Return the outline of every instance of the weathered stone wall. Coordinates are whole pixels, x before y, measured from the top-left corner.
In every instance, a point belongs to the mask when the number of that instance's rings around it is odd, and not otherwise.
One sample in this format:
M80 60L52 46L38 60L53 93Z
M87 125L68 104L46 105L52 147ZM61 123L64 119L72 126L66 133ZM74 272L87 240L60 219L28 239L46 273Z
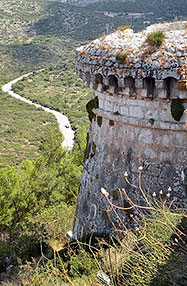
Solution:
M98 98L98 105L93 108L92 118L88 141L87 154L81 181L73 232L76 239L93 232L102 235L111 233L119 222L117 216L122 214L125 225L131 225L130 212L116 213L113 209L108 207L107 199L100 192L102 186L110 193L109 199L115 204L121 205L121 199L117 190L119 188L125 187L131 199L137 202L142 203L142 196L140 192L126 184L124 178L124 171L128 172L130 180L137 183L139 165L143 167L142 184L147 194L158 192L162 189L165 195L168 187L172 187L172 200L185 202L187 189L186 181L187 159L187 133L181 107L187 108L187 91L184 78L185 74L180 73L181 67L187 66L187 41L183 32L185 22L176 24L175 29L173 24L162 26L163 31L168 31L169 42L161 49L156 51L149 57L142 57L143 53L146 48L145 40L146 32L135 34L130 30L125 32L126 38L130 36L132 44L138 43L130 55L128 62L122 64L116 61L115 54L121 42L121 36L117 38L115 33L106 40L107 45L112 44L113 48L118 41L117 46L108 52L99 49L101 43L97 40L86 47L82 47L77 50L77 73L83 80L86 86L94 89L94 97ZM166 61L163 66L163 60L167 55ZM106 215L110 208L110 216ZM177 36L177 41L172 40Z

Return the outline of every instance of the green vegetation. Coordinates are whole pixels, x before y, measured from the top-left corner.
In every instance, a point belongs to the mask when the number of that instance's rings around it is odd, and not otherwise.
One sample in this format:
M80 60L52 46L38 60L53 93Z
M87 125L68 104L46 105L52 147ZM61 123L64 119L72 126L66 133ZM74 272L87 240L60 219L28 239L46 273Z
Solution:
M96 278L97 272L100 268L109 275L113 286L126 285L184 285L186 272L185 251L182 222L184 218L181 211L177 216L165 208L159 206L151 217L143 215L139 222L139 228L124 231L124 239L115 242L100 240L95 244L83 245L67 241L66 232L72 228L76 199L82 170L85 145L84 138L89 124L86 113L87 108L90 121L96 117L91 110L98 107L98 98L91 100L91 92L83 88L82 82L75 76L74 47L115 30L118 26L127 25L132 22L137 30L146 25L145 20L151 23L164 20L172 20L174 14L179 18L185 18L187 9L185 0L159 4L160 2L150 1L150 3L126 1L125 4L120 1L101 2L83 7L77 7L55 0L1 0L0 7L1 42L0 47L0 58L1 64L0 85L5 83L28 72L34 71L33 75L17 83L14 88L19 94L67 115L76 131L76 140L72 151L65 150L61 147L62 137L58 129L56 119L42 110L26 104L0 92L0 102L1 106L0 121L1 128L0 135L0 231L0 270L5 272L12 263L13 267L7 281L0 275L0 283L4 286L21 286L100 285ZM94 157L98 147L91 141L86 148L85 156ZM112 17L105 15L103 11L116 12ZM137 12L143 13L139 16L128 14ZM102 124L101 118L97 117L98 125ZM113 194L117 200L117 190ZM113 126L113 120L108 123ZM124 26L119 30L125 30ZM100 174L96 174L97 180Z
M116 61L118 61L120 63L125 63L126 59L127 59L127 55L123 52L117 52L116 55Z
M34 74L22 80L15 84L13 88L15 92L20 94L22 96L47 107L54 109L68 116L73 127L75 131L76 129L76 134L80 134L87 131L89 125L89 121L87 116L86 107L86 103L91 99L92 95L91 90L84 88L82 82L75 74L73 69L74 63L69 61L62 65L48 68L40 72Z
M118 31L124 31L128 29L131 29L131 26L127 25L122 25L124 26L120 26L117 30Z
M153 32L152 32L147 35L146 42L152 46L156 46L156 48L158 48L162 45L165 38L165 36L163 32L161 31L155 31Z
M124 23L109 17L88 10L84 8L71 6L60 1L36 0L31 1L23 0L2 0L0 4L0 21L1 29L0 38L1 42L0 49L0 58L1 64L0 85L5 83L28 72L35 71L45 68L41 75L38 73L32 76L33 83L29 83L29 79L25 80L26 85L21 93L26 96L31 97L36 101L60 111L69 116L74 129L76 129L76 134L80 134L89 127L85 109L86 102L89 101L91 94L83 88L81 81L75 75L74 48L88 40L91 40L103 34L106 30L111 31ZM6 147L4 143L0 145L1 161L0 166L14 163L19 164L23 159L35 157L41 151L37 148L40 144L42 133L39 140L30 140L31 136L29 136L29 141L32 141L33 153L29 147L26 151L21 150L20 145L12 134L6 139ZM15 100L11 100L12 106L9 110L9 104L6 104L6 111L0 114L0 120L2 123L6 121L6 116L12 112ZM39 137L40 130L33 127L31 121L27 125L27 130L30 135L36 134L35 138ZM48 113L45 117L44 123L51 121L51 117ZM21 117L22 109L18 110L18 106L15 108ZM36 120L34 112L32 112L32 121ZM22 130L20 135L23 139L25 134ZM25 104L25 110L31 110ZM20 129L19 121L18 126L13 129ZM14 120L14 126L16 126L16 120ZM36 117L38 118L38 112L36 112ZM4 97L3 101L9 97ZM12 146L7 146L10 142ZM2 136L1 140L5 141Z
M30 216L26 215L25 222L30 221L29 228L34 222L34 232L38 231L37 236L45 235L54 252L54 256L48 251L42 254L40 261L29 262L20 268L19 279L21 285L30 286L41 285L45 286L58 285L78 285L83 286L100 285L96 277L98 270L101 270L109 276L112 286L131 286L138 285L147 286L184 285L186 280L186 237L187 233L186 224L186 215L180 210L176 213L171 212L167 206L171 203L168 200L168 193L164 195L160 193L160 197L158 201L154 195L152 201L145 200L149 206L147 212L141 213L139 207L134 208L136 215L130 214L130 218L134 227L128 230L125 225L120 224L116 228L117 233L115 239L111 236L109 240L99 239L94 240L90 237L88 244L79 242L66 243L65 232L68 228L68 212L71 219L71 204L60 203L55 206L49 204L55 201L52 191L49 197L48 208L36 215L30 210ZM115 200L119 197L123 190L118 189L112 192ZM58 156L55 156L55 160L51 161L53 168L56 164ZM35 173L33 168L28 177L31 178ZM17 252L22 256L24 252L22 248ZM27 163L27 172L30 169ZM23 243L27 239L23 237ZM45 199L45 194L41 194ZM27 226L24 222L22 226ZM37 246L32 243L32 247Z
M100 128L102 124L102 117L98 116L97 117L97 123Z
M0 160L0 168L5 167L8 163L12 165L16 165L21 164L24 159L27 158L31 160L35 158L39 155L42 144L47 139L49 132L53 130L58 137L60 143L62 140L62 136L58 129L58 125L56 119L53 115L48 114L42 110L35 107L27 104L0 92L0 106L1 104L0 123L1 128L0 131L0 151L1 155Z
M110 126L114 126L114 121L113 120L109 120L109 124Z
M114 18L118 17L118 21L123 19L123 25L128 25L133 26L134 30L140 30L154 23L175 21L176 20L187 19L187 4L186 0L169 0L165 1L161 0L137 0L133 1L129 0L105 0L103 1L99 1L96 3L90 3L84 7L93 11L97 11L102 14L107 12L111 14Z
M88 117L90 121L91 122L94 117L95 120L96 116L92 111L94 108L98 108L99 104L99 102L98 97L96 97L92 99L87 103L86 108L88 113Z
M18 167L11 166L1 169L0 178L0 194L1 198L0 203L0 220L1 238L6 237L5 241L12 246L11 257L14 261L17 257L24 261L40 254L40 243L47 243L53 245L56 240L62 244L65 233L72 226L74 210L82 168L83 154L84 147L83 143L72 151L63 150L58 136L50 132L41 147L42 155L33 161L26 160L22 166Z
M171 114L173 118L177 121L181 121L180 120L184 112L184 107L182 101L179 99L172 99L171 104Z

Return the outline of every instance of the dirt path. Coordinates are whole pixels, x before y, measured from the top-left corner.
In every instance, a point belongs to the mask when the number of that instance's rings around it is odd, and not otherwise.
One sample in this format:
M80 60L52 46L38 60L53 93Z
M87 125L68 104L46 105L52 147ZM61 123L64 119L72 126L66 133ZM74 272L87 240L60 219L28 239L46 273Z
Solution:
M37 104L17 94L12 91L12 87L15 83L32 74L32 72L15 79L12 81L2 86L2 91L7 93L13 97L18 99L26 103L36 106L37 108L41 108L45 111L49 113L51 113L56 117L59 127L60 132L62 133L64 137L64 141L62 142L62 146L70 150L73 148L74 138L74 132L72 129L68 118L64 115L59 112L50 109L39 104Z

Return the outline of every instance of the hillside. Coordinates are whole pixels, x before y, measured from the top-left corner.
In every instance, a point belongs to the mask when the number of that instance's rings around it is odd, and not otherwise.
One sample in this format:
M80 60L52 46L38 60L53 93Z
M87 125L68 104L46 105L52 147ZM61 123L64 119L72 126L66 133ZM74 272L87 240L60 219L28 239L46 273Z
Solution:
M124 285L165 286L165 281L176 286L184 285L186 273L183 237L177 227L183 230L183 209L175 216L166 209L167 204L161 200L155 214L155 219L146 221L144 217L140 219L134 232L127 232L127 239L117 247L110 248L108 241L97 241L93 248L89 244L85 249L79 244L71 243L66 236L67 231L72 229L76 203L85 154L86 138L89 126L86 104L92 97L92 90L84 88L82 81L75 75L75 47L85 44L96 38L109 33L124 25L133 25L136 30L155 22L186 18L186 0L167 1L135 0L114 1L82 0L0 0L0 59L1 65L0 86L28 72L34 73L16 83L13 88L19 94L45 106L59 111L67 115L75 132L75 142L73 150L69 151L61 148L62 135L59 131L56 120L52 115L16 99L0 91L0 103L1 107L0 118L0 273L0 286L59 286L63 285L98 286L97 272L101 269L110 276L115 285L120 286ZM173 240L173 236L180 240L179 250L173 250L173 245L178 247L177 242ZM107 220L107 206L100 211ZM140 221L145 221L145 227L140 225ZM90 180L98 180L98 174ZM123 257L127 258L123 268ZM90 169L87 176L92 173Z
M122 1L116 0L113 1L107 0L104 1L100 1L96 3L92 3L95 1L89 1L89 4L86 5L86 8L94 11L98 11L102 14L108 15L112 18L118 17L120 19L125 19L126 23L130 23L136 31L142 29L151 24L160 22L171 21L179 20L187 18L187 0L170 0L166 1L160 0L126 0Z
M23 74L43 68L48 68L52 67L52 73L54 70L53 83L52 81L53 89L58 85L60 91L60 86L59 79L55 75L61 66L68 64L69 71L67 74L67 82L71 83L70 90L74 91L74 85L71 80L72 75L77 81L75 73L74 54L74 48L79 45L97 37L103 34L107 30L112 30L123 24L123 21L113 20L109 17L96 12L90 11L81 7L76 7L60 1L36 0L31 1L23 0L2 0L0 4L0 57L1 65L0 84L3 84ZM13 133L7 137L3 130L11 128L6 122L5 114L1 113L0 118L3 127L1 130L1 143L0 151L2 154L2 158L17 158L15 162L20 163L23 158L31 158L30 147L26 146L24 151L17 150L16 143ZM82 107L84 111L78 115L77 111L72 116L74 117L73 121L78 121L83 114L84 120L81 121L81 127L89 123L86 118L85 101L84 104L80 104L79 111ZM19 134L22 141L26 136L23 126ZM39 87L30 85L37 90L35 90L36 97L40 98L40 94ZM12 144L12 148L4 148L3 140ZM1 166L7 163L12 163L11 159L2 159ZM15 118L18 123L21 119L21 113L16 113ZM34 141L35 148L39 150L40 142ZM9 108L9 103L6 107L8 115L13 112ZM84 91L80 96L86 97L87 91ZM43 126L43 133L47 135L47 129ZM29 109L28 105L24 104L25 110ZM30 133L38 133L33 128ZM5 99L1 97L0 100L3 104ZM42 82L42 76L38 80ZM53 108L57 108L55 103ZM79 86L82 87L82 82ZM35 151L33 155L35 158Z

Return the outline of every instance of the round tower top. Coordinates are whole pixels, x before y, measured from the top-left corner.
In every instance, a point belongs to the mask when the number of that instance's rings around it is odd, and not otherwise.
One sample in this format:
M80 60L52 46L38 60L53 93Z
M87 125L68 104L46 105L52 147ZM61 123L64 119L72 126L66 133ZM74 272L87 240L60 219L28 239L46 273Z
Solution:
M99 73L105 76L111 74L115 74L119 77L123 77L127 74L134 78L138 78L140 79L149 76L159 80L169 76L173 77L177 80L187 80L187 21L180 21L182 22L163 23L151 25L141 32L136 33L127 26L123 26L113 33L108 35L104 35L88 44L88 45L79 47L76 51L77 71L88 72L91 74L95 74Z

